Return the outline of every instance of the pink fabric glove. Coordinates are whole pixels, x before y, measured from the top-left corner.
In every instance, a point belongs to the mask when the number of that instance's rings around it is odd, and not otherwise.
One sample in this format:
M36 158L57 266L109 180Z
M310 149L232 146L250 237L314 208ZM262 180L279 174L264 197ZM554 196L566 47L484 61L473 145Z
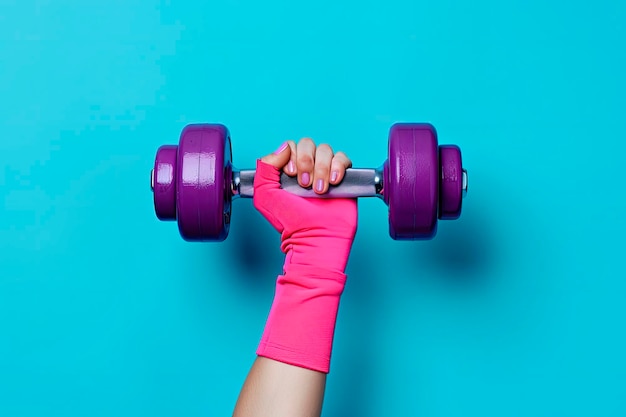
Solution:
M357 205L355 199L331 199L305 198L294 195L280 188L280 170L258 159L254 183L254 205L282 236L281 250L286 254L282 275L278 276L275 297L257 353L260 356L325 373L329 372L332 347L339 301L346 281L345 270L357 227Z

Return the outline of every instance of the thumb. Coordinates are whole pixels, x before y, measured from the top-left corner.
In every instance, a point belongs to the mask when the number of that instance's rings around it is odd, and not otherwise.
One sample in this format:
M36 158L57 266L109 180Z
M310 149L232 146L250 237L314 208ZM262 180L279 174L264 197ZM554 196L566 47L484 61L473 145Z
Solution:
M264 156L261 161L269 164L280 170L289 162L291 154L291 148L288 141L285 141L274 153Z

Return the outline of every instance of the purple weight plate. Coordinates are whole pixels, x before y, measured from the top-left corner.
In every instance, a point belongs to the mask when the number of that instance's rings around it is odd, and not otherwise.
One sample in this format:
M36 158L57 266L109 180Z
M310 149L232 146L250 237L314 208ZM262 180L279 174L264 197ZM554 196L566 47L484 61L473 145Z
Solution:
M153 195L155 212L158 218L164 221L176 219L176 184L175 179L177 156L177 146L169 145L165 145L158 148L152 174Z
M438 158L437 135L434 127L429 124L395 124L390 129L388 150L390 159L385 163L384 184L384 198L389 207L389 232L391 237L396 240L421 240L430 239L436 235L438 195Z
M231 193L227 191L227 184L231 170L231 148L229 132L224 125L197 124L187 126L182 130L178 151L177 184L177 213L179 230L182 237L188 241L223 241L229 234Z
M440 169L439 190L440 194L439 211L439 218L443 220L453 220L460 217L462 205L462 183L463 179L461 153L460 148L454 145L439 146Z

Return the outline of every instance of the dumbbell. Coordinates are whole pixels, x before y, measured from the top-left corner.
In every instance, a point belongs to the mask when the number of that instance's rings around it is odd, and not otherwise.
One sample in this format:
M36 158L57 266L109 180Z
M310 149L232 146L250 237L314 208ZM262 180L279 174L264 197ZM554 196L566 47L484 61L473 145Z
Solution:
M302 188L295 178L282 173L280 178L281 188L300 196L310 198L338 198L379 197L389 206L389 235L396 240L424 240L434 238L437 228L437 220L453 220L459 217L468 186L467 170L463 169L460 148L455 145L438 145L435 127L427 123L397 123L390 128L388 142L388 158L379 168L369 169L352 168L347 170L341 184L331 186L325 195L317 195L311 187ZM233 166L231 139L227 128L220 124L190 124L182 130L178 146L165 144L158 149L150 179L156 215L161 221L178 220L179 233L187 241L222 241L228 236L231 220L233 199L253 197L254 170L238 170Z

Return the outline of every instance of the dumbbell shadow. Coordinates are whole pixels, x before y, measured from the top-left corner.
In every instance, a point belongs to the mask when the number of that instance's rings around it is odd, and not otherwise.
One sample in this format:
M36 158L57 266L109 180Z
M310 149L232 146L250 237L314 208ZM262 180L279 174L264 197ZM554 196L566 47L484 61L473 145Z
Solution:
M230 235L221 245L211 245L211 248L219 252L220 257L231 260L228 264L233 275L247 286L253 288L264 287L273 282L266 277L275 277L281 272L284 256L280 250L280 235L261 215L252 205L252 200L243 200L235 207L237 222L231 224Z
M415 259L415 268L421 269L426 268L434 272L433 277L453 286L472 287L481 287L488 284L489 271L495 261L494 256L495 251L493 234L490 228L490 223L479 208L473 210L466 210L462 218L453 225L440 223L436 238L424 245L407 246L403 248L410 253L407 259Z

